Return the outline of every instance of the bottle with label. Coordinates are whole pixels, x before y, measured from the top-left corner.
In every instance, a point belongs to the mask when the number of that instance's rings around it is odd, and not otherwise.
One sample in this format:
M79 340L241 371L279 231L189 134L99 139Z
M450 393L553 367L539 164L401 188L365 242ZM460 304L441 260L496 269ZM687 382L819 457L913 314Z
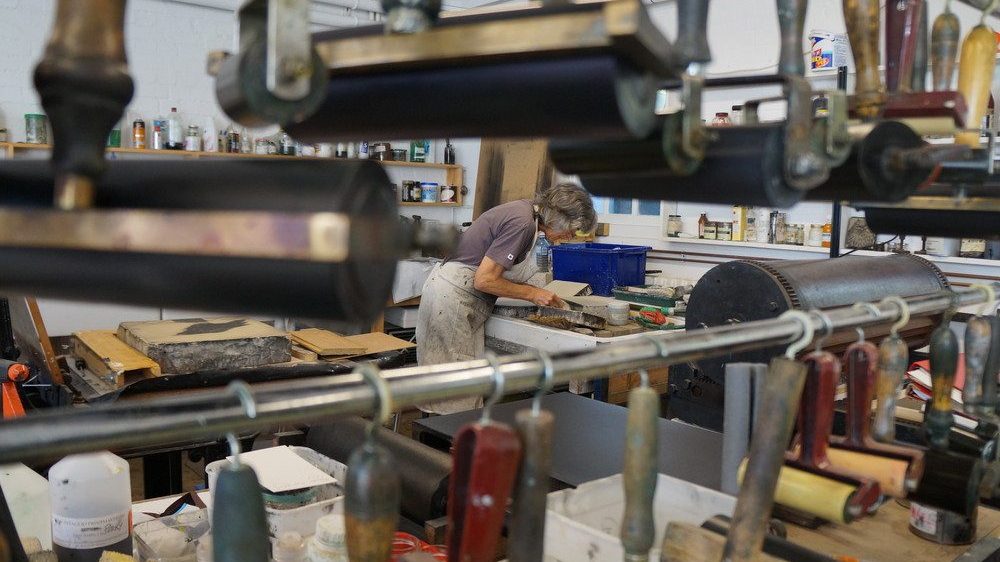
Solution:
M253 140L251 136L248 132L246 128L242 128L240 135L240 152L246 154L253 153Z
M369 143L366 141L360 141L358 148L358 159L369 159Z
M827 217L826 220L821 229L821 247L827 248L831 248L832 229L832 225L830 217Z
M17 530L22 538L32 537L37 538L44 550L51 550L51 516L49 483L43 476L23 464L0 465L0 488L3 492Z
M189 125L187 129L187 134L185 135L184 146L184 151L197 152L201 150L201 132L198 126L194 125Z
M335 151L335 157L340 159L347 158L347 147L346 143L340 142L336 144Z
M339 513L332 513L317 520L313 537L308 546L308 559L312 562L347 562L346 533L346 526L344 514Z
M714 118L711 123L711 126L731 126L732 122L727 112L717 112Z
M220 148L218 141L218 133L213 119L209 117L206 120L202 138L202 149L207 152L218 152Z
M732 233L731 240L736 241L743 241L745 238L745 232L747 224L748 211L748 207L742 206L733 206L732 211Z
M410 162L426 162L429 149L429 141L425 140L419 140L417 141L412 141L410 147Z
M123 459L107 451L65 457L49 470L53 546L59 561L98 562L104 550L132 555L131 496L129 464Z
M698 220L698 237L704 239L705 237L705 229L709 222L707 217L707 213L702 213Z
M456 162L456 157L454 147L450 142L450 139L446 139L446 145L444 149L444 156L443 154L444 163L447 164L454 165Z
M132 134L132 144L133 148L142 149L146 149L146 126L144 121L140 118L133 121Z
M185 133L181 120L176 107L173 107L168 115L167 120L166 148L173 150L183 150Z
M537 242L535 248L535 254L536 264L540 272L548 272L550 269L550 245L544 233L539 233Z
M116 124L109 134L107 141L107 147L114 148L120 148L122 139L121 134L121 128L119 124Z
M165 118L159 117L152 120L152 129L149 141L149 147L154 150L162 150L166 148L167 136L167 122Z
M731 107L730 118L732 125L738 126L743 124L743 105L734 105Z

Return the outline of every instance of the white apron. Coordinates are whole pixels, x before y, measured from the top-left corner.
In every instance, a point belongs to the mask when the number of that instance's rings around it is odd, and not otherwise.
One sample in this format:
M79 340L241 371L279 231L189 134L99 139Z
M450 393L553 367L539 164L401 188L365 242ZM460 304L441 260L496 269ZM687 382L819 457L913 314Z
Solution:
M484 357L485 347L485 324L491 315L497 297L475 289L474 278L477 267L455 262L446 262L435 267L423 286L416 330L418 366L430 365L478 359ZM438 401L417 405L421 411L442 415L479 408L483 405L481 396ZM539 271L532 254L538 239L536 222L536 234L524 258L502 276L513 283L525 283Z

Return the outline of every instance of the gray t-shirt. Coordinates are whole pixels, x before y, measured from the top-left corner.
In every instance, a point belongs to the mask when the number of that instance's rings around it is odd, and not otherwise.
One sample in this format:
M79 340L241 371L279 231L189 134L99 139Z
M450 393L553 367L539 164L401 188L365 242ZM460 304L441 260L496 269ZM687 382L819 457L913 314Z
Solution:
M517 200L493 208L480 215L462 235L456 252L449 260L476 267L480 265L484 257L488 257L507 270L524 258L530 249L536 231L534 207L530 200Z

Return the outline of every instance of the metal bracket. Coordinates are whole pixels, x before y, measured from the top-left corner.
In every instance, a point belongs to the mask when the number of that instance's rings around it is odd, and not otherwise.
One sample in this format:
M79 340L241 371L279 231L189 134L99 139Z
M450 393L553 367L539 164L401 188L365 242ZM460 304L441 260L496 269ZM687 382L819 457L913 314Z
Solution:
M308 95L312 70L311 60L312 44L309 26L309 0L267 0L267 54L266 79L267 89L280 99L289 100L300 100Z
M826 155L830 167L836 167L844 163L850 154L852 145L852 139L848 127L849 104L847 96L843 91L837 90L821 92L827 100L827 113L823 120L824 126L823 149Z
M704 157L705 149L711 138L711 132L707 130L701 119L703 90L705 81L703 67L700 63L690 63L682 76L682 97L683 109L672 115L668 116L664 123L664 153L670 167L675 174L689 175L696 171Z

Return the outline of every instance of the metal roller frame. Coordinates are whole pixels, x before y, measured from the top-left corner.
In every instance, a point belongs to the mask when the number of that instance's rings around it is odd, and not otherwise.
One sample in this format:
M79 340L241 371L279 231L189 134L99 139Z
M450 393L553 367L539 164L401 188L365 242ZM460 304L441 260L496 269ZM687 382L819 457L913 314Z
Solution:
M226 432L260 430L277 425L329 417L369 413L378 405L375 393L359 373L316 381L293 382L283 389L256 393L256 417L248 418L240 402L227 393L214 392L146 401L136 405L111 405L31 416L0 423L0 463L49 461L68 454L197 438L214 438ZM592 351L564 353L552 356L553 384L604 377L611 373L632 369L661 367L730 352L786 344L801 336L803 325L795 318L779 318L676 334L656 335L642 341L613 344ZM400 369L383 372L396 407L406 407L426 401L489 394L493 389L495 371L485 359L440 365ZM875 304L872 311L846 307L825 311L833 330L839 331L896 321L901 311L894 304ZM987 299L982 290L966 289L907 299L911 316L935 315L952 307L983 303ZM546 369L536 356L506 358L499 369L505 378L505 390L510 393L537 388ZM826 329L824 321L814 315L809 319L818 334ZM1000 291L1000 282L992 285Z

